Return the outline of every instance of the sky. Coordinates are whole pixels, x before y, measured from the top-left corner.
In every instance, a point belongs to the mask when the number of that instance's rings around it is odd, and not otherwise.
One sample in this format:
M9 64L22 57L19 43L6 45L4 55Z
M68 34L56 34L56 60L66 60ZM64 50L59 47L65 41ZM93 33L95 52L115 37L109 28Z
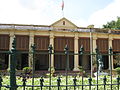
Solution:
M120 0L64 0L64 9L62 12L62 0L0 0L0 23L5 24L25 24L44 25L50 25L56 21L64 17L66 18L75 24L79 27L86 27L93 24L96 28L102 28L102 25L112 20L116 20L119 15L120 17ZM64 12L64 16L63 14Z

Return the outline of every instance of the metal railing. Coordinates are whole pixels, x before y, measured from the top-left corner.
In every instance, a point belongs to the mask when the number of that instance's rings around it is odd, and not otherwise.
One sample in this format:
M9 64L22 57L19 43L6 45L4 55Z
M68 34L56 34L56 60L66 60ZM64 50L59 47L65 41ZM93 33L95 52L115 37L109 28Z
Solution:
M59 75L55 77L53 76L51 64L51 55L54 54L54 55L57 53L53 53L53 49L51 44L48 48L49 61L49 73L47 77L41 76L43 77L38 77L36 78L34 74L35 68L35 60L34 62L35 57L35 53L40 53L35 51L35 45L33 45L31 46L32 50L32 52L28 52L33 55L33 60L32 73L32 77L28 78L26 74L25 74L22 76L16 76L16 53L17 55L16 48L16 44L15 38L12 44L12 48L11 51L5 53L11 54L9 55L11 56L10 63L10 78L7 78L6 82L7 81L11 80L7 86L4 81L5 78L0 75L0 90L8 90L6 89L15 90L29 90L27 89L34 90L119 90L120 86L120 78L119 76L113 77L112 68L112 57L113 53L111 47L106 55L108 55L110 63L110 70L108 75L104 75L100 76L98 70L99 63L98 62L99 56L102 55L99 51L100 50L96 49L96 53L92 54L86 54L84 51L83 47L81 47L79 53L69 53L69 49L67 45L65 46L64 53L61 53L66 56L66 65L65 74L64 76L60 75ZM97 73L96 77L94 77L87 75L85 78L84 75L79 76L81 75L78 73L72 73L74 74L70 76L69 73L69 55L81 55L81 59L83 60L82 56L85 55L94 55L96 58L97 69L96 72ZM21 82L21 84L17 83L20 82Z

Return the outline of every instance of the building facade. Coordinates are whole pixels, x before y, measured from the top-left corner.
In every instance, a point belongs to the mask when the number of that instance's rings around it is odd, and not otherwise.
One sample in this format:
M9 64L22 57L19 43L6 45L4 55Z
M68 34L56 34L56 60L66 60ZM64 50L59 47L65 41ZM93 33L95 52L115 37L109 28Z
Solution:
M54 49L53 52L58 53L64 52L65 45L68 45L70 53L78 53L80 49L81 45L83 45L85 53L95 52L97 46L100 51L100 53L105 54L107 54L110 47L113 49L113 53L120 53L120 32L118 29L117 31L113 30L107 30L95 28L85 28L79 27L74 24L70 21L65 18L63 18L50 25L51 26L43 25L30 25L10 24L0 24L0 51L7 51L11 50L13 38L16 37L16 47L17 51L22 52L22 53L17 54L17 69L20 70L27 66L32 67L32 61L33 57L28 53L31 51L31 45L35 44L36 46L36 51L45 53L48 52L48 47L51 43ZM76 71L80 70L77 68L82 65L85 70L90 70L91 66L91 56L89 55L85 55L83 56L83 60L80 60L80 56L78 55L70 55L69 60L70 70ZM49 66L49 56L46 54L36 54L35 57L35 70L48 70ZM51 59L52 65L55 69L56 70L65 70L65 67L66 59L64 55L60 55L54 54L56 55L52 55ZM4 53L0 53L0 70L6 70L9 66L9 62L10 60L9 55L3 52ZM103 57L104 69L108 69L110 68L109 57L108 55L103 55ZM114 55L112 58L112 66L113 70L116 66L114 64Z

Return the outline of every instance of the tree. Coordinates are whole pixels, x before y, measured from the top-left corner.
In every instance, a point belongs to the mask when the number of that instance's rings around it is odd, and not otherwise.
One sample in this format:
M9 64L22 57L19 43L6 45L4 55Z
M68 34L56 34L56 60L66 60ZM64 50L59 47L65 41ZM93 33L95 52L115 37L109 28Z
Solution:
M110 29L120 29L120 16L119 18L118 16L116 21L114 20L113 20L109 22L106 23L108 24L104 24L103 27L103 28Z

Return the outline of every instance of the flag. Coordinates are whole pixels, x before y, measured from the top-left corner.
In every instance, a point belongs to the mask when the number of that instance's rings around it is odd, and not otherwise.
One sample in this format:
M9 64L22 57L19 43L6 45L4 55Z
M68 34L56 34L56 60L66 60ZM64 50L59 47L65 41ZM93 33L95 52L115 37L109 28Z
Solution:
M64 8L64 1L62 0L62 11Z

